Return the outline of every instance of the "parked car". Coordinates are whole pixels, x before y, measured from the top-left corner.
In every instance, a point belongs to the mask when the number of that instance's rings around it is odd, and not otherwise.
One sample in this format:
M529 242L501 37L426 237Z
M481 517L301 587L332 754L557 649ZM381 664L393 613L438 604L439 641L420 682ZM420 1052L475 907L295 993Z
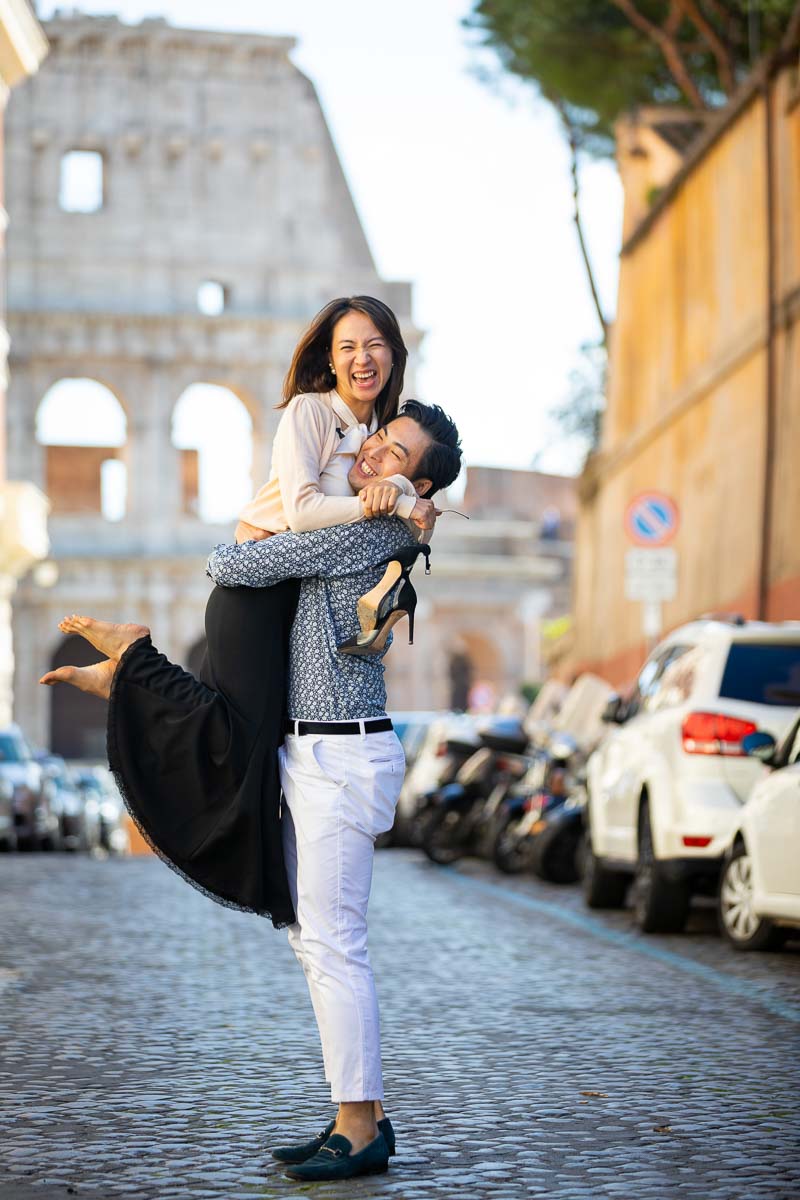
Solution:
M113 853L124 853L128 847L128 835L125 825L125 808L111 773L106 767L98 764L80 764L75 767L75 780L82 793L88 813L96 815L99 826L99 843L102 848Z
M769 774L756 784L738 819L732 841L725 855L718 891L718 914L721 933L736 948L742 950L762 950L778 948L792 928L800 930L800 719L800 714L780 744L767 732L757 731L743 738L743 750L769 767Z
M622 907L632 878L635 920L645 932L682 930L694 891L715 895L720 869L744 803L763 768L743 750L743 738L761 727L778 740L787 730L800 699L800 623L769 624L738 619L703 619L676 629L655 648L640 671L632 697L610 700L605 716L614 725L588 762L588 845L584 863L584 894L590 907Z
M15 823L14 794L14 785L3 773L0 768L0 850L5 851L15 850L17 846L17 839Z
M42 754L39 760L50 796L50 807L59 820L59 841L62 849L92 851L100 844L101 834L99 804L86 802L84 791L79 786L74 772L59 755Z
M11 724L0 731L0 779L6 792L11 788L13 811L13 838L9 838L15 848L31 850L40 849L55 849L59 843L59 824L57 816L50 807L50 793L40 765L35 761L30 748L19 727Z

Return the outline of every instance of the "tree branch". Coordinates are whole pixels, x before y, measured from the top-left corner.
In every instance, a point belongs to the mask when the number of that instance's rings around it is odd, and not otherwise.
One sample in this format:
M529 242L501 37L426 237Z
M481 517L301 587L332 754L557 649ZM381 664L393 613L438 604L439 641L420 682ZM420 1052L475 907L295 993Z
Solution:
M743 40L741 26L736 17L720 0L701 0L702 7L710 10L724 30L728 41L733 40L741 46Z
M695 0L675 0L684 14L695 26L705 39L716 62L720 81L723 90L728 97L732 94L736 86L733 58L729 47L700 9Z
M690 74L683 59L678 42L661 27L653 23L638 10L632 0L610 0L614 5L619 8L634 26L647 36L658 46L677 85L695 109L703 111L706 107L701 94Z
M602 345L607 348L608 342L609 325L602 306L584 234L580 208L580 187L578 171L578 160L579 142L575 127L562 99L550 97L560 117L570 150L570 166L573 190L573 216L581 252L595 309L602 332Z

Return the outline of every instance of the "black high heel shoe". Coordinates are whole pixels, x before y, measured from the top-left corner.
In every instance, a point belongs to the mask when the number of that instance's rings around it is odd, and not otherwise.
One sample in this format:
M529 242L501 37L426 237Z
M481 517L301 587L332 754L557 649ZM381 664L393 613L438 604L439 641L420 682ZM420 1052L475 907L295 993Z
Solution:
M338 646L340 652L355 655L370 655L382 652L391 629L404 615L409 617L409 644L413 644L414 620L417 598L416 592L410 580L410 572L419 555L424 554L426 561L426 574L430 574L430 546L423 543L413 546L403 547L390 559L385 560L388 565L383 577L376 587L359 599L357 609L362 632Z

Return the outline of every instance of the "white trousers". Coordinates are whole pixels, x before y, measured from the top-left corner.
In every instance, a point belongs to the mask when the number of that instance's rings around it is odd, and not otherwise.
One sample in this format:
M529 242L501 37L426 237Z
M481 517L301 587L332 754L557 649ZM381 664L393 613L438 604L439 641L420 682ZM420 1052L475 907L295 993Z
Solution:
M286 865L297 921L289 930L289 941L305 973L319 1030L325 1070L333 1102L383 1100L378 1002L367 950L367 910L371 883L375 838L391 827L406 765L401 745L394 731L360 735L288 735L280 753L280 776L285 799L282 824Z

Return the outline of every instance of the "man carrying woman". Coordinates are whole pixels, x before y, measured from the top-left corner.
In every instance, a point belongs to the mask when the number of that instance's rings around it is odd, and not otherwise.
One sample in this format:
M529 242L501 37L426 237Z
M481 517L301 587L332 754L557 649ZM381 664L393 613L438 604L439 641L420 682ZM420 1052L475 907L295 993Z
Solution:
M385 1170L395 1138L383 1111L377 1004L366 948L366 916L375 836L391 826L403 773L402 751L385 712L382 658L394 620L414 611L409 569L421 550L412 521L429 527L434 506L422 499L454 480L461 464L457 430L441 410L411 403L395 418L406 352L392 313L377 301L360 297L327 305L297 349L286 390L336 380L335 392L296 395L293 419L275 457L290 453L243 517L261 522L262 539L215 548L207 569L218 584L207 609L208 656L200 682L156 652L144 626L118 626L84 617L66 618L61 629L82 635L109 657L92 668L61 668L43 677L42 683L67 682L109 698L109 758L133 815L159 853L189 881L223 902L269 915L275 924L289 924L289 938L307 977L338 1117L316 1140L274 1152L297 1179L335 1179ZM288 706L285 688L286 646L290 629ZM306 531L284 532L292 517ZM286 803L281 812L278 769Z

